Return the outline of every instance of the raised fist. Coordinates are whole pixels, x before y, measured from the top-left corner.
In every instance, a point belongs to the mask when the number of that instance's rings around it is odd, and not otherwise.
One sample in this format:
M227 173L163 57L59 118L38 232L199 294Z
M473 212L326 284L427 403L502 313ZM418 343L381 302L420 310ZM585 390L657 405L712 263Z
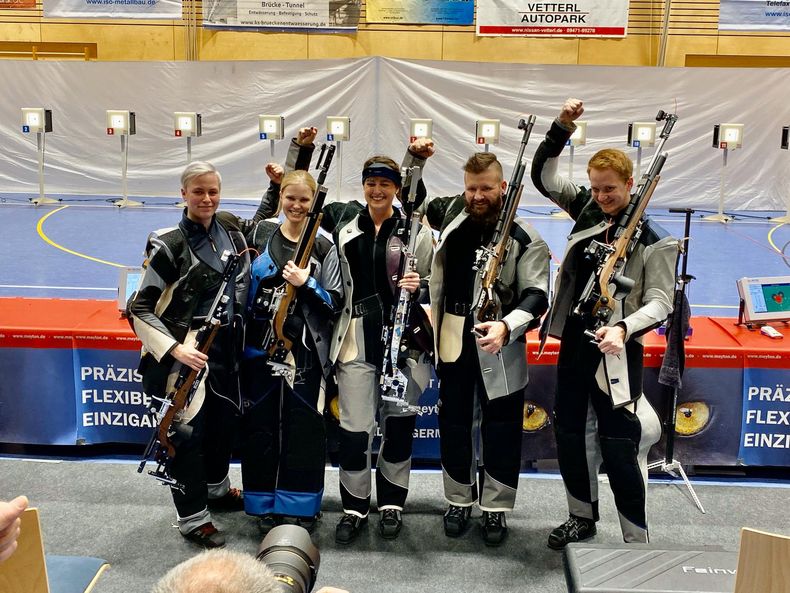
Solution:
M280 164L271 162L267 164L265 170L267 175L272 183L279 185L281 183L284 173L284 169Z

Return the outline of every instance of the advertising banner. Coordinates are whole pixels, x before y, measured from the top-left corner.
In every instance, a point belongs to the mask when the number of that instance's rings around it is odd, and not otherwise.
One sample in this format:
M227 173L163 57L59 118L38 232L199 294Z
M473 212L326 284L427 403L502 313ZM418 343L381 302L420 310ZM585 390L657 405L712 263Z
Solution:
M43 0L43 11L44 17L77 18L123 18L146 19L182 19L182 4L180 0Z
M474 0L366 0L366 19L367 23L416 24L471 25L474 21Z
M790 31L790 0L720 0L719 30L770 31Z
M477 36L503 36L622 37L626 35L628 18L628 0L576 0L571 2L531 0L477 0Z
M0 375L3 379L3 384L0 388L0 443L76 445L74 384L71 380L72 364L72 351L68 342L64 348L42 348L34 342L46 343L46 337L40 334L27 334L24 339L29 340L29 345L24 347L6 347L2 344L7 334L0 333Z
M79 443L86 444L109 442L124 443L141 443L147 441L155 425L148 411L151 405L151 398L143 392L141 375L137 372L139 351L113 351L93 349L74 349L74 379L77 410L76 414L77 436Z
M35 0L0 0L0 9L26 9L35 8L36 4Z
M154 425L147 413L152 401L143 391L138 367L140 344L111 301L20 299L4 299L0 320L0 375L4 379L0 388L0 443L67 445L105 443L146 443ZM676 418L674 459L690 465L725 465L790 466L790 385L786 369L790 368L790 349L782 343L735 325L732 320L693 318L694 333L686 347L686 370L677 399L656 381L662 360L664 338L653 333L645 334L644 393L661 419ZM556 458L552 412L556 387L556 363L560 344L551 338L538 358L539 341L533 338L528 341L530 381L526 389L522 424L524 461ZM422 397L414 434L414 459L439 459L438 394L439 382L434 374ZM665 456L663 441L652 450L652 459Z
M203 5L204 27L211 28L255 30L324 30L331 31L356 30L359 22L360 8L360 0L308 0L300 1L278 0L206 0Z

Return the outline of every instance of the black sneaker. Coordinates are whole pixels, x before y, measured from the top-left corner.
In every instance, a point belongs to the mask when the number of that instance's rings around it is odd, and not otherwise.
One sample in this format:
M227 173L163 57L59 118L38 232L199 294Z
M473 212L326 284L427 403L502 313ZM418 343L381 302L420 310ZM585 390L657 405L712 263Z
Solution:
M596 530L595 521L577 516L571 514L566 522L554 529L549 535L547 545L551 548L557 550L563 549L569 543L588 540L596 534Z
M491 546L497 546L503 543L507 535L508 530L504 512L495 512L483 511L480 526L482 536L486 545Z
M232 512L243 511L244 507L243 493L240 489L234 488L230 488L224 496L212 499L208 499L207 504L208 508L212 510Z
M260 533L261 536L265 536L275 527L280 523L277 518L274 514L268 513L258 517L257 522Z
M361 517L348 513L344 513L337 525L336 530L335 539L336 543L343 544L350 544L358 537L361 527L367 523L367 517Z
M402 526L402 515L400 510L389 508L381 511L381 514L379 522L379 529L381 536L385 539L395 539L401 530Z
M225 544L225 537L210 521L185 534L181 534L189 541L207 549L223 547Z
M302 527L310 533L314 531L320 515L310 517L308 516L283 516L281 520L281 524L290 524Z
M444 529L445 535L449 537L459 537L464 533L467 527L471 512L471 506L463 507L450 504L443 517Z

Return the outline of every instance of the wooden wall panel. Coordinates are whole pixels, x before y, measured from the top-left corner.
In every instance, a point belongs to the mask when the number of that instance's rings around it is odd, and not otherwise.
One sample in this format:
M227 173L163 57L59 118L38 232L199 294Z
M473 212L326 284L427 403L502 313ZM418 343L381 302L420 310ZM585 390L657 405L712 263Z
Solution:
M774 36L757 35L753 34L729 35L720 35L718 42L718 54L725 55L739 55L772 56L785 57L790 56L790 36L781 37Z
M241 32L200 29L199 34L199 55L202 60L300 60L307 59L307 35L301 35L277 33L263 34L252 32Z
M106 21L90 22L46 22L41 25L41 37L43 42L88 42L98 44L98 60L139 61L175 60L172 21L163 21L159 24L149 21L144 24L134 21L123 20L109 25Z
M5 41L40 41L40 24L37 22L13 22L0 24L0 40Z
M174 60L184 60L186 53L186 38L185 34L186 28L182 26L174 26L171 31L172 37Z
M665 65L671 67L682 67L686 65L686 56L689 54L699 54L716 55L718 40L716 36L691 36L687 37L674 35L669 37Z
M461 61L504 62L570 64L577 64L579 40L572 38L509 38L477 37L473 31L445 33L444 40L443 59Z
M400 31L394 28L374 31L361 30L355 35L323 35L313 34L309 35L309 59L365 57L376 55L398 58L410 59L443 60L442 47L443 39L441 31L428 31L414 30Z
M777 56L755 56L705 55L686 55L686 66L693 67L716 67L739 68L790 68L790 56L783 57Z
M0 42L7 42L26 41L35 42L40 41L40 30L41 12L40 7L27 9L4 9L0 10ZM8 53L8 57L18 59L17 57ZM0 57L6 54L0 53Z
M63 60L67 59L80 60L96 60L97 48L95 43L84 42L78 43L58 42L22 41L0 41L0 57L12 59Z
M627 66L656 65L659 38L655 36L643 35L633 35L622 39L583 39L580 43L578 64L591 65L622 65Z
M198 53L201 60L322 59L360 57L374 55L413 59L560 64L631 65L656 65L665 0L630 0L628 34L625 39L528 38L476 38L474 26L409 25L397 26L365 22L365 4L363 0L360 26L356 34L257 33L205 30L198 26ZM63 41L97 44L98 60L180 60L186 57L185 21L80 20L44 19L40 0L34 9L0 11L0 40L50 43ZM666 66L723 65L727 63L759 64L749 56L781 59L790 56L790 33L751 33L718 31L719 0L671 0ZM185 0L185 13L197 12L198 23L202 17L201 0ZM20 57L5 54L0 47L0 57Z
M371 32L359 30L356 35L348 34L341 34L325 36L316 34L308 36L307 42L308 46L308 51L307 58L312 59L321 59L336 58L343 59L347 58L364 57L368 55L363 44L359 41L372 34Z

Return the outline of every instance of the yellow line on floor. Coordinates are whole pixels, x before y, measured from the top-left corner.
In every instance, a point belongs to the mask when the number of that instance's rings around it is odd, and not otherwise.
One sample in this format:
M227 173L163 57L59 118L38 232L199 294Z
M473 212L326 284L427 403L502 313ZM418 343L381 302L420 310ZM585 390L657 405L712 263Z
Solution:
M107 265L120 268L126 267L124 265L104 260L74 251L56 243L49 238L43 231L43 223L51 216L69 207L70 206L62 206L44 215L37 223L37 231L39 236L47 243L52 246L65 252L88 260Z
M778 224L771 229L768 234L767 237L769 243L774 250L781 254L782 252L773 241L773 233L778 229L784 225L784 223Z

